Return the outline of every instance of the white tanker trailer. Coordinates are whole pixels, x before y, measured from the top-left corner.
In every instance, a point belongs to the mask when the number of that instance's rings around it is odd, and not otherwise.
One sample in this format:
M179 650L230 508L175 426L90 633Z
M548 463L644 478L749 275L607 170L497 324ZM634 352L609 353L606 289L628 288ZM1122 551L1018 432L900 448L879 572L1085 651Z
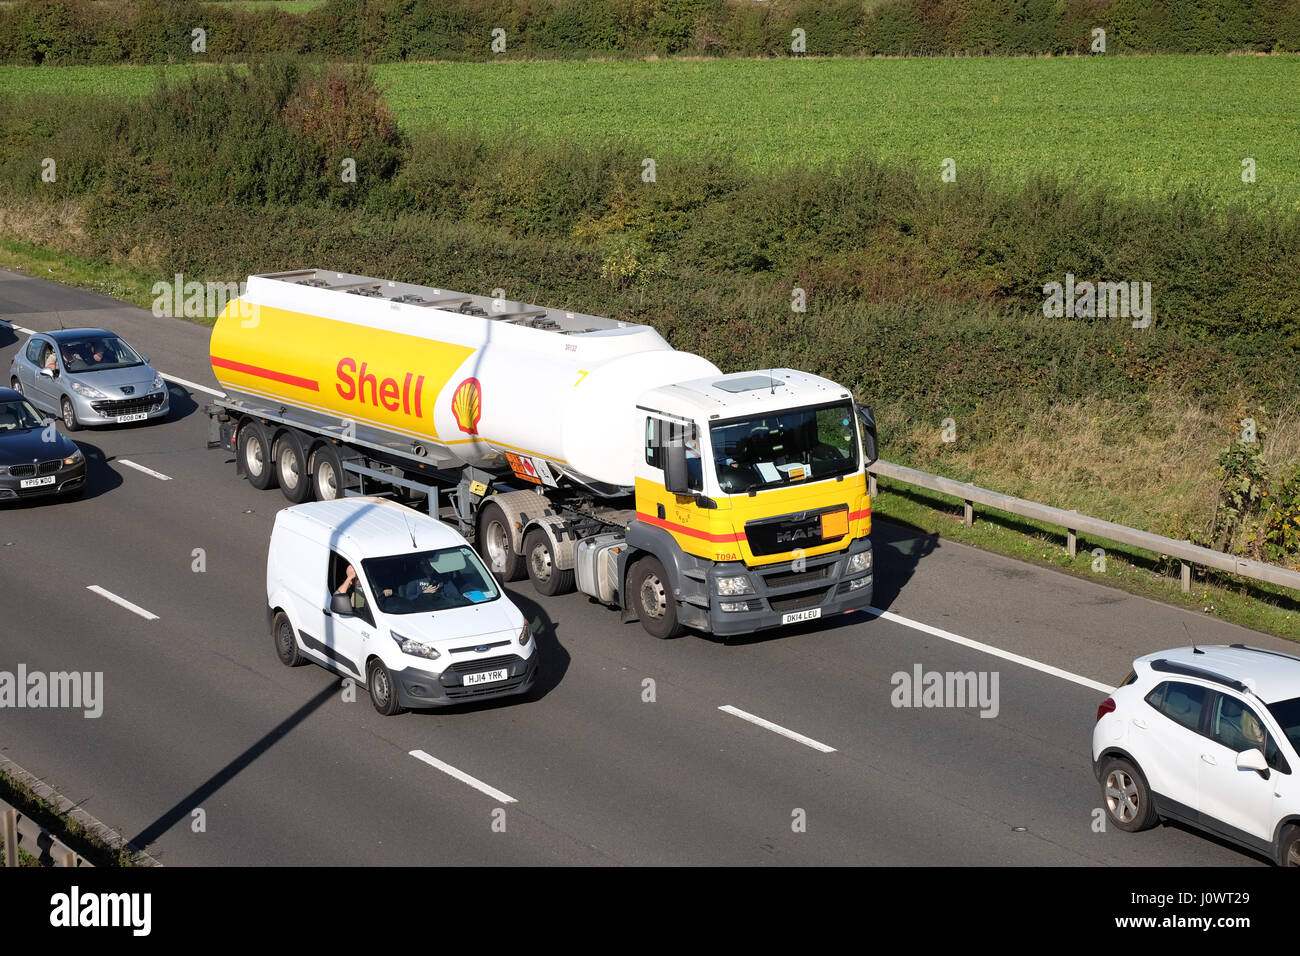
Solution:
M431 514L456 521L501 578L514 581L527 573L540 593L556 594L573 588L638 617L649 633L668 638L685 626L726 636L868 607L874 590L866 468L877 452L871 411L834 382L790 369L725 374L701 356L674 350L652 328L596 316L350 274L313 269L250 277L245 295L227 305L212 331L210 363L227 396L210 406L211 444L236 451L237 471L258 488L280 487L292 503L376 492L426 494Z

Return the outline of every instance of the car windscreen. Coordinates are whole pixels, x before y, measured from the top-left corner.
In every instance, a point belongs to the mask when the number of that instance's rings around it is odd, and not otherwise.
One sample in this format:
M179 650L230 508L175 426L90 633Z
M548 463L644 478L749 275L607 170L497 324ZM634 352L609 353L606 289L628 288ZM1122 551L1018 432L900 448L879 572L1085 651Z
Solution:
M25 401L6 401L0 403L0 433L27 430L42 427L42 419L31 405Z
M1280 726L1295 750L1300 753L1300 697L1269 704L1268 709Z
M717 476L723 492L739 492L757 488L820 480L850 473L857 469L859 457L854 409L847 403L815 408L795 409L713 424L710 431Z
M59 345L65 367L70 372L89 372L128 367L143 364L142 358L126 343L116 336L98 335L60 341Z
M475 552L466 545L445 549L362 560L362 565L377 605L385 614L409 614L434 612L488 602L499 598L499 591Z

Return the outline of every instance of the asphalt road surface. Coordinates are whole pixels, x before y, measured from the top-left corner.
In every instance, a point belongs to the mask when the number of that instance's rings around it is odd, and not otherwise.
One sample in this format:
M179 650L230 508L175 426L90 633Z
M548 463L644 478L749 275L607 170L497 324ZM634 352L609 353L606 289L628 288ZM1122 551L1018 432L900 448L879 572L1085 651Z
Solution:
M82 501L19 504L0 510L0 670L103 672L103 716L64 709L7 709L0 716L0 751L169 864L729 864L1260 865L1261 859L1177 826L1136 834L1093 829L1101 794L1091 771L1089 743L1097 705L1141 653L1196 642L1290 647L1283 641L1112 589L877 521L877 615L857 614L728 644L696 634L661 642L581 595L541 598L525 580L508 590L524 611L542 622L538 687L526 698L383 719L360 688L352 701L338 678L315 666L287 669L277 661L264 619L266 550L275 513L288 504L278 491L259 492L235 476L231 455L207 448L206 389L217 388L207 361L208 329L46 281L0 272L0 316L27 330L96 325L116 330L172 379L173 415L164 423L80 431L73 436L88 456L90 484ZM892 675L925 671L997 674L997 709L895 707ZM4 371L26 334L0 334L0 368ZM778 725L799 737L779 733L733 711Z

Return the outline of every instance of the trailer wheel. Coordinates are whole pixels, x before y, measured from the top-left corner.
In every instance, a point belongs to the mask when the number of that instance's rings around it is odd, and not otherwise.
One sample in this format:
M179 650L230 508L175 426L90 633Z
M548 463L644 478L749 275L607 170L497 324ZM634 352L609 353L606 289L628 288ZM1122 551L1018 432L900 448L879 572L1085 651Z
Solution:
M541 594L549 596L567 593L574 588L574 570L556 568L551 540L545 531L540 528L535 528L526 535L524 543L524 556L528 575L535 589Z
M669 579L661 563L655 557L646 557L637 562L629 574L629 591L643 628L655 638L669 639L681 634L682 628L677 616L676 603L669 588Z
M345 481L341 455L332 444L322 444L317 447L312 458L311 474L315 497L321 501L335 500L345 496Z
M266 429L261 423L247 418L239 427L237 441L237 454L250 483L255 489L266 490L276 486L276 473L270 450L270 440Z
M292 503L297 504L306 502L312 499L313 485L307 466L307 458L301 437L296 431L286 430L279 435L275 442L275 465L276 475L284 496Z
M481 508L478 526L477 549L480 555L488 564L493 573L502 580L507 582L519 580L524 574L524 560L513 551L511 533L502 508L494 503L488 503Z

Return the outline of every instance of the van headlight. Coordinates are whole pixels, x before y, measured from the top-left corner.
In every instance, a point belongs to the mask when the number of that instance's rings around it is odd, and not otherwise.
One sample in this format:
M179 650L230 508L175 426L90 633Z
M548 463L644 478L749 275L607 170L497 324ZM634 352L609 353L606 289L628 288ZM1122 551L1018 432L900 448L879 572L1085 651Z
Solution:
M754 593L753 588L748 575L721 576L714 579L715 593L721 596L740 596Z
M521 646L526 646L531 639L532 627L530 622L525 622L518 637L518 644Z
M872 570L872 562L873 549L867 550L850 556L847 566L846 574L854 574Z
M439 659L442 654L432 647L401 635L394 631L390 631L391 637L397 644L402 652L414 656L434 660Z

